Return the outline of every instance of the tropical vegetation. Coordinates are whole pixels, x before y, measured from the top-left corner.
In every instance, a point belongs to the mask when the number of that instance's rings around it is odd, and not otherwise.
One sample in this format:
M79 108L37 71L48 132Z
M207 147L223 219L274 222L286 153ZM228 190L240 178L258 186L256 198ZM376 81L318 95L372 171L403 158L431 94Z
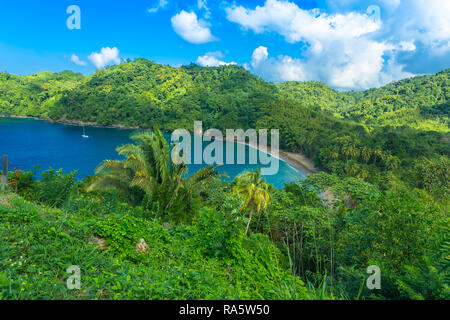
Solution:
M237 66L204 68L194 65L175 68L137 59L98 71L89 77L71 73L43 73L25 77L0 73L0 114L38 117L89 124L116 125L150 129L133 136L134 144L118 146L117 151L124 159L119 161L106 160L97 167L96 174L81 181L76 179L76 172L66 173L60 170L10 172L8 189L0 194L0 299L449 299L449 182L450 178L448 117L450 92L449 69L434 75L416 77L362 92L338 92L319 82L269 84ZM259 171L242 173L231 182L224 181L211 166L190 174L185 165L172 163L169 146L158 128L167 131L179 128L192 129L194 120L202 120L204 128L280 128L282 149L303 154L312 159L321 172L276 190L269 185ZM81 290L68 290L66 268L71 265L80 265L83 277ZM374 264L381 269L382 289L372 291L366 286L367 268Z

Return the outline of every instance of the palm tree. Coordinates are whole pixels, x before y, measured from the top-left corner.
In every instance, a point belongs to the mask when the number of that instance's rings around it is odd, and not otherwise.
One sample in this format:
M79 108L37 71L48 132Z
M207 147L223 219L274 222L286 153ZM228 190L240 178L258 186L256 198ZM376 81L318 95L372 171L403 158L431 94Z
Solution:
M160 130L156 128L155 132L145 132L136 134L131 138L137 143L120 146L116 149L119 154L125 157L125 160L119 161L106 160L97 167L96 172L97 176L88 188L88 191L115 189L122 192L130 192L130 189L137 188L146 194L154 203L158 203L158 215L167 214L176 202L189 205L194 191L199 189L201 185L217 174L212 166L206 167L189 177L184 177L188 172L188 168L184 163L176 164L172 161L169 145Z
M374 158L373 163L375 164L377 162L378 158L381 159L383 155L383 151L380 149L375 149L373 152Z
M386 165L388 169L393 170L397 169L400 165L401 164L401 160L396 156L390 156L384 161L386 161Z
M372 151L371 149L367 147L363 147L361 151L361 153L362 157L366 164L367 164L370 159L372 155Z
M247 234L251 221L254 212L260 213L261 209L266 209L270 201L270 193L273 189L271 185L267 183L261 175L261 168L255 171L248 171L236 177L233 188L233 192L243 199L241 210L244 210L250 207L249 216L249 220L246 229L245 234Z

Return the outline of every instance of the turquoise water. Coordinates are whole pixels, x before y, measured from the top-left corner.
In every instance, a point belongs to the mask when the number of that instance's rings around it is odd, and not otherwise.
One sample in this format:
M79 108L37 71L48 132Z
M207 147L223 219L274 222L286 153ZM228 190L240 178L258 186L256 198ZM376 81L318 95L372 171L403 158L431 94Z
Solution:
M0 155L8 155L10 170L15 168L25 170L32 169L36 164L45 170L51 167L55 169L63 168L66 173L77 169L77 178L81 179L93 174L97 165L106 159L122 159L115 151L117 146L131 142L130 135L136 131L131 130L91 127L86 127L86 134L90 138L84 139L80 136L84 133L82 127L55 123L48 123L44 121L28 119L0 118ZM287 182L295 181L303 178L304 174L294 169L284 161L280 161L278 174L271 176L265 176L266 180L277 188L281 188ZM235 165L222 165L217 170L225 173L229 176L228 181L244 171L257 169L258 165ZM193 173L205 165L189 165L189 172ZM246 152L248 156L249 147L246 145ZM209 143L204 142L204 147Z

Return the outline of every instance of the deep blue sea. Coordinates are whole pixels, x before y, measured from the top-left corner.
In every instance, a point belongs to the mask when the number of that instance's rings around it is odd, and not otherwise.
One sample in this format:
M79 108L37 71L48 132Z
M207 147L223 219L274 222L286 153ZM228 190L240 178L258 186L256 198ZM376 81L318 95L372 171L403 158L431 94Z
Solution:
M116 147L123 144L132 143L130 136L136 131L132 130L92 127L85 128L88 139L82 138L83 128L79 126L68 125L31 119L0 118L0 155L8 155L10 170L16 169L27 170L37 165L44 171L50 167L57 169L61 168L66 172L77 170L77 178L81 179L93 174L96 166L106 159L122 159L115 151ZM266 180L277 188L282 188L286 182L296 181L303 178L304 174L298 171L285 162L280 161L278 174L271 176L265 176ZM225 173L229 176L228 181L244 171L257 169L258 165L235 165L222 165L217 170ZM193 173L204 165L189 165L189 172ZM247 155L250 147L246 146ZM204 147L209 143L205 142Z

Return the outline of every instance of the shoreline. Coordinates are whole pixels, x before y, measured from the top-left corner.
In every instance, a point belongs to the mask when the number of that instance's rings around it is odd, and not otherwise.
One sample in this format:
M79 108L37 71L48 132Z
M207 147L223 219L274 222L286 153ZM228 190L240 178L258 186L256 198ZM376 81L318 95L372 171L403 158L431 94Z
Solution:
M315 168L314 163L308 158L303 155L291 152L286 151L281 149L278 150L278 155L274 155L271 151L271 146L267 147L267 150L264 150L258 146L252 144L248 142L243 143L248 146L278 158L286 163L294 169L300 172L306 176L311 174L315 174L321 172ZM237 143L241 143L242 142L234 141Z
M246 141L245 144L260 151L268 153L272 156L277 157L289 165L294 169L300 172L306 176L320 172L314 165L312 160L301 154L296 153L283 150L280 149L277 156L271 153L271 149L269 146L266 151ZM47 118L34 117L18 115L0 115L0 118L5 118L26 119L44 121L51 123L56 123L65 125L82 126L113 129L128 130L149 130L152 128L137 127L133 127L121 125L104 126L96 123L79 121L80 120L72 120L62 119L54 120ZM222 140L227 140L226 138Z

